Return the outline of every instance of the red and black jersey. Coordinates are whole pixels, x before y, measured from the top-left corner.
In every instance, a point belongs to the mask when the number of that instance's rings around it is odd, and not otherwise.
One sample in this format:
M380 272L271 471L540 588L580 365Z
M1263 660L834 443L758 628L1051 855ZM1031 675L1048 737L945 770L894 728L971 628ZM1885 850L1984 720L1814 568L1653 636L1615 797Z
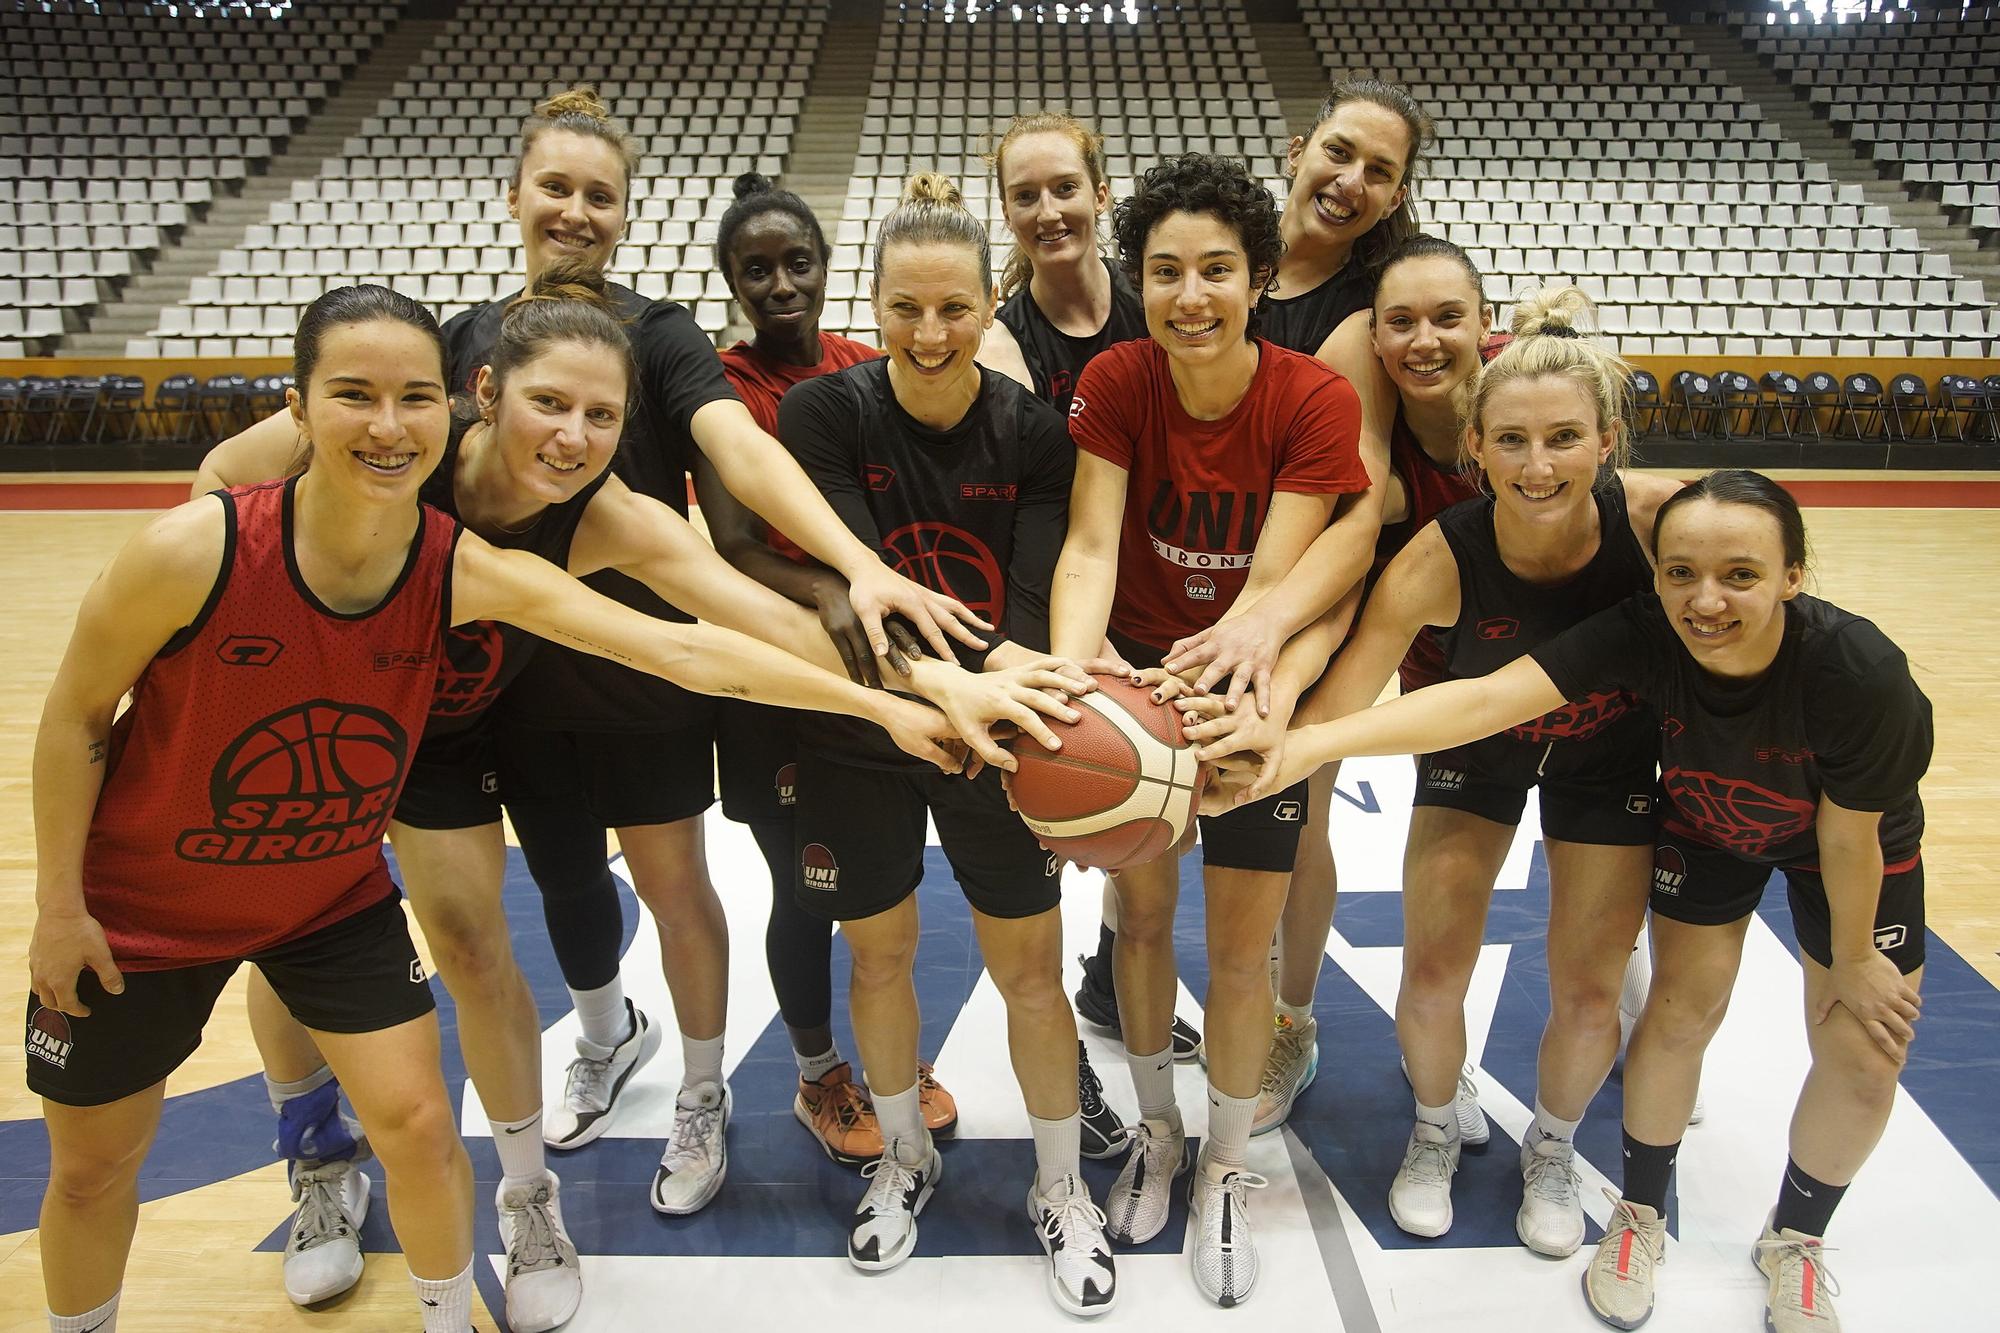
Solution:
M1411 431L1399 407L1389 442L1389 463L1392 473L1402 480L1406 503L1406 517L1381 527L1366 584L1371 589L1391 561L1425 525L1453 505L1478 496L1478 487L1459 466L1443 467L1431 458ZM1416 634L1399 670L1402 692L1408 693L1446 679L1444 652L1428 625Z
M1557 584L1530 583L1512 573L1498 549L1493 499L1484 495L1448 508L1435 519L1457 564L1460 592L1457 622L1434 632L1450 679L1485 676L1580 622L1651 587L1652 568L1630 524L1622 485L1614 472L1593 492L1599 520L1599 545L1589 562L1573 576ZM1501 734L1506 740L1539 748L1557 743L1560 749L1608 731L1639 709L1629 693L1616 689L1593 689L1569 696L1571 703ZM1637 724L1650 727L1651 719L1641 718Z
M500 622L474 621L448 628L425 738L465 731L477 723L506 686L519 675L540 640L528 632ZM526 528L512 532L496 529L479 534L493 546L527 551L566 569L573 538L587 508L611 474L606 471L567 501L544 508ZM459 452L468 424L460 420L453 425L445 456L423 485L419 498L457 520L456 474Z
M293 552L293 480L242 488L222 494L227 527L221 572L204 608L147 666L113 731L109 769L92 817L83 870L85 898L122 969L157 970L235 959L310 933L379 901L392 891L381 840L429 712L449 611L450 572L459 527L425 505L401 575L375 608L347 614L323 606L299 576Z
M1011 639L1039 652L1048 649L1049 588L1065 534L1075 455L1060 417L1016 381L982 368L980 394L960 422L942 431L915 420L897 401L885 359L801 383L785 395L779 411L780 437L850 530L898 572L934 590L950 594L997 628L988 644ZM801 726L804 741L847 762L874 766L921 767L892 746L879 728L854 719L814 714ZM955 643L961 665L980 670L985 654Z
M1785 630L1777 658L1763 674L1749 681L1717 677L1700 668L1670 625L1657 597L1648 593L1602 613L1531 651L1555 685L1569 695L1623 689L1648 702L1659 713L1667 830L1756 863L1818 869L1816 815L1822 795L1851 810L1882 813L1879 844L1889 873L1908 869L1919 854L1924 818L1917 785L1927 769L1934 741L1931 704L1912 679L1905 655L1872 622L1803 593L1784 604Z
M1119 266L1103 259L1111 284L1111 307L1105 325L1093 334L1080 337L1065 333L1049 320L1033 299L1031 284L1025 285L999 307L995 317L1014 335L1033 379L1034 393L1062 414L1068 414L1072 394L1085 366L1095 355L1114 344L1148 336L1140 298Z
M1070 406L1070 432L1078 447L1126 469L1129 476L1110 628L1129 639L1161 649L1220 620L1247 582L1254 551L1273 497L1278 492L1338 495L1366 490L1369 482L1359 451L1359 397L1345 378L1315 359L1258 339L1259 364L1250 387L1238 405L1217 421L1196 420L1181 406L1163 349L1149 339L1115 345L1088 365Z
M821 359L813 366L800 366L776 360L760 352L753 343L741 341L720 354L724 375L762 429L776 438L780 402L793 385L882 357L880 350L834 333L820 332ZM807 563L811 558L783 534L760 523L768 545L794 562Z

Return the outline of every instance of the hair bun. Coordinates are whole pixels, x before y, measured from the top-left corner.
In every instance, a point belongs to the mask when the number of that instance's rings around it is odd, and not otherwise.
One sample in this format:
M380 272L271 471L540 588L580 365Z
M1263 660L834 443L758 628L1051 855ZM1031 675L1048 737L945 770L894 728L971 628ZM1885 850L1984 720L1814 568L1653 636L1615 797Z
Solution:
M739 201L775 191L775 184L770 178L753 171L744 173L736 177L733 183L733 198Z
M903 187L900 202L906 204L928 204L946 207L964 208L963 196L958 186L950 177L938 172L922 172L910 176Z
M535 105L535 114L553 120L566 115L578 115L594 120L608 122L611 118L609 107L599 96L595 88L588 85L579 85L552 96Z
M540 301L583 301L610 311L612 307L608 282L603 270L581 259L564 258L556 261L543 270L523 293L512 302L503 316L503 321L513 318L515 312Z
M1596 307L1587 295L1572 284L1535 290L1519 297L1510 319L1510 330L1518 337L1542 335L1562 337L1588 337L1596 328Z

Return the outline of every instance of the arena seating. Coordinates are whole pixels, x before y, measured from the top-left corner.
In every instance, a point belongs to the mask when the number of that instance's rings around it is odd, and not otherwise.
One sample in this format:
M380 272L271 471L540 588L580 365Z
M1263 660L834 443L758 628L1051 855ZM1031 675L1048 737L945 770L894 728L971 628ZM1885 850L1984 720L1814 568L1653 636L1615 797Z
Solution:
M1633 0L1564 0L1528 5L1497 0L1422 0L1393 4L1305 0L1306 21L1330 76L1360 70L1410 85L1437 117L1442 147L1420 192L1424 219L1473 252L1500 300L1531 283L1572 280L1599 301L1605 330L1625 352L1696 356L1984 356L2000 334L2000 320L1979 283L1954 276L1948 256L1924 252L1914 234L1834 181L1675 36L1657 10Z
M333 158L221 257L212 276L197 280L183 305L164 310L155 335L160 355L265 354L289 336L302 306L330 284L376 280L425 300L443 317L516 288L522 268L518 235L504 204L522 118L537 100L577 82L593 83L638 140L644 161L633 183L632 218L613 275L649 296L681 300L712 334L725 324L727 293L714 269L710 245L734 176L749 169L780 173L805 89L765 59L770 47L810 48L823 21L817 8L793 5L778 16L760 2L707 3L696 13L634 16L629 7L603 0L540 15L496 0L462 5L425 60ZM435 95L447 83L458 90L446 106Z
M333 2L304 9L285 4L160 6L143 2L4 7L0 15L7 78L0 93L0 356L45 352L133 271L132 256L153 254L212 199L217 183L236 180L278 150L305 121L313 105L356 64L394 16L394 4Z

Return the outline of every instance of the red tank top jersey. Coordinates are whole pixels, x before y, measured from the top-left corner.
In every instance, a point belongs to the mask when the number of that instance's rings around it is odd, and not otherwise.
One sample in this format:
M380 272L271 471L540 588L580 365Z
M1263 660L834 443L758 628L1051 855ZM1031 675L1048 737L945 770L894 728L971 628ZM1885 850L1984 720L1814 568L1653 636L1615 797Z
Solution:
M450 571L459 527L425 505L402 573L376 608L349 615L321 605L299 576L292 548L294 480L228 491L223 570L200 615L148 664L112 734L110 766L92 818L83 871L86 902L124 970L161 970L240 958L310 933L374 904L393 891L381 841L429 711L449 610Z
M751 413L758 426L776 439L779 405L785 393L795 384L882 357L880 350L837 334L820 332L821 359L817 365L806 367L778 361L758 351L752 343L741 341L720 353L724 376ZM811 557L782 534L765 526L765 538L772 548L795 562L810 563Z
M1085 367L1070 403L1070 433L1077 447L1118 465L1129 473L1111 629L1141 643L1161 649L1218 621L1244 587L1265 517L1276 492L1341 495L1362 491L1370 484L1358 450L1360 415L1358 395L1346 379L1316 359L1258 339L1259 364L1249 389L1237 406L1217 421L1196 420L1179 403L1164 350L1149 338L1108 347Z
M1389 459L1391 470L1403 482L1407 512L1405 519L1381 528L1368 581L1371 588L1390 562L1422 528L1444 510L1479 493L1476 485L1458 467L1441 467L1423 450L1399 410L1391 433ZM1414 638L1398 671L1404 694L1445 679L1445 656L1430 627L1422 627Z

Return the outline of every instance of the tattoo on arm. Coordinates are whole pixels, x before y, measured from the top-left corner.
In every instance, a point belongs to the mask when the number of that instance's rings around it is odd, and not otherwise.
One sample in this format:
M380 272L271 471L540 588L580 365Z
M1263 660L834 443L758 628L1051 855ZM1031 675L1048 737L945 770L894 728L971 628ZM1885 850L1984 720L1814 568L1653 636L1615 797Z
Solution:
M562 633L559 638L577 647L623 664L636 665L635 659L619 651L572 634Z
M104 761L106 754L106 744L102 741L93 740L88 743L88 762L94 765Z

